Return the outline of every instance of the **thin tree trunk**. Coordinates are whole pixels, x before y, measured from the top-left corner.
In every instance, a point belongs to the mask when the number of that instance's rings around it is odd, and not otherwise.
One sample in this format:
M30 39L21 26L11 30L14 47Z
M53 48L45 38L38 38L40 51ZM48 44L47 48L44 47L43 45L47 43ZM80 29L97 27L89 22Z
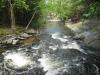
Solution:
M25 29L27 30L29 27L29 26L31 23L36 13L36 11L35 11L32 16Z
M15 20L14 12L12 2L11 4L11 0L8 0L9 4L10 15L11 23L11 29L14 30L16 29Z

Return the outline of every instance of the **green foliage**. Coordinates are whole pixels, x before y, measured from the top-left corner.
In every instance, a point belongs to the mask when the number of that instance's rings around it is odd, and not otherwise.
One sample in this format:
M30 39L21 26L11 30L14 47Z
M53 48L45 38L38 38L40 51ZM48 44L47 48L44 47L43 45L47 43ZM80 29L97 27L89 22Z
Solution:
M91 4L90 4L88 8L87 7L86 11L83 16L87 18L92 17L100 17L100 4L98 3L93 3Z
M28 10L29 9L29 5L26 4L26 0L14 0L13 4L14 3L13 5L17 8L20 9L24 9Z
M39 19L36 20L36 19L33 20L31 24L31 27L35 28L33 29L38 29L44 27L44 25L46 22L47 21L43 18L39 18Z
M38 5L41 0L11 0L14 7L15 8L20 9L20 10L24 9L28 11L32 11L38 8L39 5ZM5 7L6 6L5 3L7 3L7 0L0 0L0 7Z
M40 18L41 12L40 5L39 5L42 0L11 0L12 5L14 9L16 21L16 24L21 25L25 25L23 26L27 25L28 22L31 18L35 11L37 11L36 15L37 14L39 14L35 16L32 23L31 24L32 26L35 22L36 23L34 27L37 25L37 26L41 23L38 24L39 21L37 20ZM9 17L10 17L9 14L9 4L8 0L0 0L0 23L2 24L6 24L8 22L9 23L10 22L10 18L6 18Z
M0 11L1 9L1 8L5 7L4 2L4 0L0 0Z
M41 26L41 24L43 24L47 21L43 18L46 18L46 16L51 15L53 15L55 19L55 17L62 19L64 18L66 19L73 16L73 15L78 14L76 13L80 11L84 12L84 15L82 16L87 17L94 17L92 16L100 17L100 3L98 2L96 1L98 0L92 0L94 1L90 0L11 0L14 7L15 16L17 21L15 22L23 25L26 25L28 21L29 21L32 16L32 13L33 15L34 11L38 11L37 12L34 19L33 20L31 24L34 28L37 28ZM5 13L8 17L9 16L9 8L8 10L9 5L10 4L6 5L7 4L7 0L0 0L0 21L3 21L2 18L4 15ZM87 7L86 4L86 3L90 3L89 4L89 5L87 4ZM6 18L4 19L10 19L8 18L4 17ZM4 12L7 11L8 11L8 12ZM93 1L91 2L89 1ZM26 24L25 22L26 20ZM20 21L22 22L19 22Z
M30 11L39 10L40 10L39 7L39 2L42 0L27 0L27 3L29 6Z
M59 0L62 1L58 3L61 3L57 5L61 7L58 7L58 11L57 9L59 16L59 17L63 17L61 18L66 17L67 18L74 14L75 12L81 9L82 6L83 8L82 3L84 1L80 0L61 0L63 1Z
M41 10L42 8L43 12L50 14L52 13L57 15L59 18L63 18L66 17L67 18L73 14L74 14L74 12L80 9L81 9L82 5L83 7L82 3L83 5L83 0L46 0L48 1L42 0L41 4L42 3L44 2L45 3L41 5Z

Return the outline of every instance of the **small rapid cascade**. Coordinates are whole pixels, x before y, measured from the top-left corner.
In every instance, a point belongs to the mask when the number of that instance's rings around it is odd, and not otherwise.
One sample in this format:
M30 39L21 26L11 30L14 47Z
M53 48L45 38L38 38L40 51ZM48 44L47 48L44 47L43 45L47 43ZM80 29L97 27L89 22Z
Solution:
M40 63L44 68L43 67L44 71L47 71L45 75L75 75L73 74L78 75L92 75L90 74L98 75L98 71L99 71L97 66L92 63L90 62L92 61L88 61L88 57L87 57L88 55L87 54L75 40L71 39L71 37L69 36L63 35L65 34L58 32L54 32L56 33L51 33L47 36L43 37L42 40L45 45L44 44L44 49L47 49L44 51L46 51L43 55L42 53L42 58L41 58L38 60L42 63ZM87 70L87 65L91 66L93 68L88 68ZM90 73L92 69L94 70L93 73Z
M0 75L99 75L99 68L92 59L92 58L89 57L85 50L81 48L80 44L76 43L78 42L74 40L69 35L65 35L64 31L61 30L64 30L59 28L61 27L57 27L57 29L56 30L54 26L52 30L52 28L48 27L48 28L41 30L39 36L40 40L39 42L34 44L30 46L24 46L14 49L5 51L1 56L4 59L0 60ZM58 26L60 25L56 25Z
M35 72L36 74L35 69L37 71L38 69L40 73L43 73L42 70L41 66L40 68L38 64L39 62L37 60L39 57L36 53L35 51L31 50L32 48L30 50L30 52L28 48L19 48L15 50L9 50L4 53L3 54L4 58L2 62L1 63L0 72L1 74L0 75L34 75L32 74L36 75Z

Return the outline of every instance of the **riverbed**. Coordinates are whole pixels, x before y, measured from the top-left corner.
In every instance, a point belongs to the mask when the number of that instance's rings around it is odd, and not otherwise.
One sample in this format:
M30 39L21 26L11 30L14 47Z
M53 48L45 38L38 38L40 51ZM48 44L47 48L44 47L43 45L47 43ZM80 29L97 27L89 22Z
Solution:
M40 29L40 32L38 33L39 41L30 45L25 45L16 47L12 47L8 49L1 54L0 61L0 75L100 75L99 57L100 53L96 51L93 49L89 48L84 45L79 43L79 41L73 39L74 33L69 29L64 27L63 23L57 21L55 22L49 22L44 29Z

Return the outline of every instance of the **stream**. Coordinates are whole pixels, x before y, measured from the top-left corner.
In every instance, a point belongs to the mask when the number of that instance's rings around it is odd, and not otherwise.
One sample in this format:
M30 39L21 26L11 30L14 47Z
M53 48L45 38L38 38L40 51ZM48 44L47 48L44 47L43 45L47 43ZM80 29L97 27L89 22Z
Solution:
M50 21L47 26L43 29L40 30L39 37L40 41L29 46L23 46L16 48L11 48L9 51L9 49L6 51L1 54L3 55L0 55L0 75L100 75L100 72L99 67L100 69L99 63L100 53L97 52L86 47L82 47L77 41L72 38L73 33L71 33L71 30L67 29L63 26L63 24L58 21L56 22L52 22Z

